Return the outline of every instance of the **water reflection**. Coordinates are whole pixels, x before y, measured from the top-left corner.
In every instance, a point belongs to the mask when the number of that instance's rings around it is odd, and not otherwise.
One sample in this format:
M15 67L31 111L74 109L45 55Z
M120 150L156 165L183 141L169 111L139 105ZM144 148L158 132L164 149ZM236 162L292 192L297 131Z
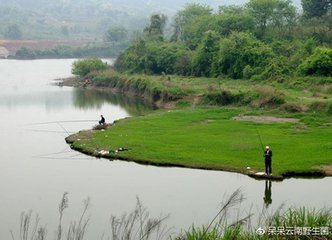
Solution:
M79 88L75 88L73 96L73 103L76 108L87 109L99 109L106 103L110 103L114 105L118 106L124 109L131 115L139 115L144 114L151 111L153 108L152 104L146 101L141 98L135 97L130 97L119 94L114 94L113 92L105 90L98 90Z
M264 196L263 200L264 199L265 206L267 209L272 202L272 181L270 180L266 180L265 183L265 187Z

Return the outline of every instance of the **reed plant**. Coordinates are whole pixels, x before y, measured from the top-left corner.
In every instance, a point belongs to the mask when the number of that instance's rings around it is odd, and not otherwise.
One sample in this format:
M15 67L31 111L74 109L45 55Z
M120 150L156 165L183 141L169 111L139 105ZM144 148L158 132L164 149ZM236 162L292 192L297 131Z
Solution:
M113 240L235 240L266 240L270 239L281 240L308 240L312 239L319 240L328 240L332 239L332 214L331 209L325 209L317 210L303 207L299 208L289 208L284 210L282 205L275 212L269 213L264 208L257 224L253 225L251 221L253 214L249 212L244 215L240 208L241 204L245 199L241 189L237 189L222 203L218 212L212 218L210 222L200 227L193 225L187 230L182 230L182 232L177 234L172 233L170 228L166 226L167 215L162 216L155 218L150 217L149 213L138 198L134 210L119 217L115 216L111 216L110 221L110 236L101 235L100 240L108 239ZM86 235L90 218L86 216L90 203L89 198L83 202L83 210L77 221L72 222L69 226L63 226L64 211L68 208L68 193L64 193L59 206L59 222L54 239L48 236L48 229L44 226L40 224L40 219L37 214L34 219L32 211L22 213L21 215L19 232L17 237L12 230L11 233L12 240L47 240L51 239L62 240L82 240L87 239ZM233 210L237 211L235 220L230 214ZM291 234L290 229L294 229ZM94 236L94 240L99 239Z

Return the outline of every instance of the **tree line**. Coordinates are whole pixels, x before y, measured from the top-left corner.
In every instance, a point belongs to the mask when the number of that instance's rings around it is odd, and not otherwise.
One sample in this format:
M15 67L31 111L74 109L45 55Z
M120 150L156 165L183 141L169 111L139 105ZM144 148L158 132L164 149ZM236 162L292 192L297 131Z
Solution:
M240 6L220 6L218 11L214 11L210 6L201 4L188 4L176 14L171 24L172 32L166 33L167 17L162 14L155 14L151 16L149 23L140 35L135 38L127 49L120 55L115 64L116 70L134 73L159 74L175 74L179 75L213 77L223 76L238 79L258 79L281 78L302 74L307 75L332 76L332 0L302 0L303 12L299 13L289 0L250 0L247 4Z

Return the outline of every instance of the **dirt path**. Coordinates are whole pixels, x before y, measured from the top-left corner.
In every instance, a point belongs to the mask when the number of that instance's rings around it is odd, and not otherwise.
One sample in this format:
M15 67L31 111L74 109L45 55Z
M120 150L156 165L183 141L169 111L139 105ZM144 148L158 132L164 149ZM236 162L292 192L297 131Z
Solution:
M242 121L249 121L259 123L295 123L299 122L299 120L294 118L282 118L270 116L237 116L233 118L233 120Z

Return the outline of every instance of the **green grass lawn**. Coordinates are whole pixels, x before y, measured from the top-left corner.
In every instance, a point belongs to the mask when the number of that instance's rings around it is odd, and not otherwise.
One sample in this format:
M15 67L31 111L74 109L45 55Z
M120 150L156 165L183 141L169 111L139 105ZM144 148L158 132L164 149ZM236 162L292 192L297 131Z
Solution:
M182 166L198 168L226 170L246 173L248 165L253 171L264 171L263 151L259 138L259 134L264 145L269 145L273 151L273 175L277 177L289 172L310 172L317 170L316 166L332 164L332 128L328 125L306 126L302 123L258 123L232 120L233 117L241 113L242 109L222 108L187 108L189 109L159 110L149 115L121 120L107 130L94 132L85 137L83 132L70 138L74 148L91 154L97 149L103 149L108 150L128 147L129 151L117 153L108 157L125 159L154 164Z

